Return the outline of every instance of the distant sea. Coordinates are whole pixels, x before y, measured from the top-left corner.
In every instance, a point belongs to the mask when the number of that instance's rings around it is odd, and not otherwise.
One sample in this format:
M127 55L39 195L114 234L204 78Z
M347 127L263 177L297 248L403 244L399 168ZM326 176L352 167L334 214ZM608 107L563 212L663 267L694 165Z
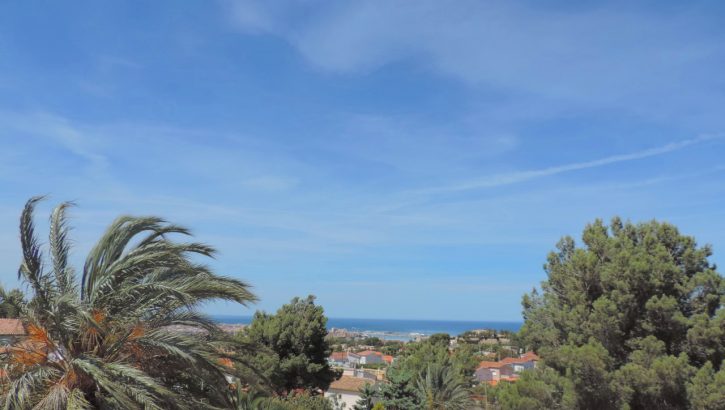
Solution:
M430 335L436 333L447 333L454 336L469 330L482 329L506 330L516 332L520 329L522 322L493 321L459 321L425 320L381 319L328 318L328 329L336 328L369 333L373 335L390 333L395 334L415 334ZM211 316L220 323L233 324L247 324L251 322L252 316L218 315Z

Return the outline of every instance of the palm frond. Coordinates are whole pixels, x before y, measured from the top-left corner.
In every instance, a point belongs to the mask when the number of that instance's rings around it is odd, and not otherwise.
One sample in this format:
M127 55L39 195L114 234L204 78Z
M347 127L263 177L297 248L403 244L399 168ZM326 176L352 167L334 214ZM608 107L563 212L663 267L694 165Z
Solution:
M33 366L20 372L12 378L8 386L4 389L3 394L4 401L3 406L5 410L26 409L31 408L44 396L39 394L45 387L52 384L59 378L60 374L57 369L51 367L39 366Z
M90 410L94 407L88 401L85 397L85 395L82 390L76 388L71 390L68 396L66 404L66 410Z
M470 392L465 386L455 379L454 375L450 367L437 365L429 365L418 377L416 385L416 390L424 407L431 409L460 410L465 410L470 408L471 403Z
M22 314L30 336L25 344L17 343L1 358L5 364L8 381L0 392L0 401L6 409L59 408L75 409L104 408L142 409L228 408L232 405L229 387L230 377L248 377L236 367L249 365L238 352L252 350L233 341L210 319L194 309L209 300L222 299L246 304L257 300L245 282L217 275L207 267L191 260L197 257L213 257L215 250L202 243L172 241L171 234L190 235L188 230L155 217L121 217L115 220L87 256L79 283L69 262L70 243L67 213L70 203L59 204L51 213L49 237L51 276L43 271L43 257L33 224L33 208L42 197L30 199L25 206L20 223L23 258L19 274L34 292Z
M75 285L73 269L68 266L68 258L70 251L70 245L68 236L69 228L67 221L66 210L75 204L69 202L64 202L59 205L53 210L50 220L50 228L49 243L51 254L56 285L62 294L70 293L75 291Z
M88 256L85 263L81 283L81 294L82 300L91 296L91 291L94 287L95 282L99 279L108 274L106 270L109 264L118 259L123 253L129 243L136 235L145 231L150 231L155 232L163 228L164 219L154 217L150 217L138 218L130 216L121 216L116 219L107 230L91 251Z
M141 408L146 409L164 409L163 403L173 403L173 396L171 392L159 384L153 379L137 369L118 363L106 363L101 360L86 356L74 359L72 365L80 371L91 377L100 388L102 393L107 394L111 397L125 409Z
M19 279L23 278L31 287L35 293L35 297L39 305L44 309L48 307L50 286L49 278L43 273L42 253L40 244L35 234L35 229L33 219L34 210L37 203L45 198L41 196L36 196L27 201L21 215L20 224L20 235L23 259L17 275Z

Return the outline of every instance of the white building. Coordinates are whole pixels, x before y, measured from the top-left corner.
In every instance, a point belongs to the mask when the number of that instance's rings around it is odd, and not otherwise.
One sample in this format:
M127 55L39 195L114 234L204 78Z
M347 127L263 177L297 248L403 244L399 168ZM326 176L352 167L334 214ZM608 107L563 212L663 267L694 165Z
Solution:
M333 352L329 358L328 356L328 363L332 366L342 367L346 367L361 363L360 362L361 358L358 354L354 353L346 352Z
M359 364L375 364L384 363L385 361L382 353L377 351L365 350L367 351L358 352L357 354L360 358Z

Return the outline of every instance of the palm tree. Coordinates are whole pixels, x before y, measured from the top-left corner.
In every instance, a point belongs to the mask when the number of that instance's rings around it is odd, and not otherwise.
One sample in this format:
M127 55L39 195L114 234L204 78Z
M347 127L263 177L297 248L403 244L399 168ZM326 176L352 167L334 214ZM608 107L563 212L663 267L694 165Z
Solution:
M378 396L378 389L371 383L366 383L360 390L360 398L353 406L352 410L371 410L373 407Z
M18 275L29 285L32 295L22 315L29 335L27 339L12 346L3 359L6 375L0 391L0 401L6 409L80 409L101 408L124 409L174 409L218 407L231 407L228 377L236 375L229 362L236 359L234 346L213 321L194 310L203 302L220 299L246 304L256 299L244 282L217 275L194 259L213 256L214 250L207 245L191 242L175 242L168 236L190 234L188 230L155 217L120 217L113 222L87 256L79 282L68 261L70 248L66 212L71 203L64 203L55 208L50 219L49 260L45 260L34 229L33 216L34 206L43 198L35 197L27 202L21 216L20 231L23 259Z
M425 371L421 372L417 380L416 387L416 392L420 398L422 407L428 410L462 410L469 409L471 405L470 391L459 381L456 378L450 367L438 365L429 365Z
M24 300L22 292L17 289L7 291L0 285L0 318L18 318L24 306Z
M263 392L254 390L244 391L241 385L237 384L235 387L236 394L234 402L234 410L287 410L283 404L274 401L274 399Z

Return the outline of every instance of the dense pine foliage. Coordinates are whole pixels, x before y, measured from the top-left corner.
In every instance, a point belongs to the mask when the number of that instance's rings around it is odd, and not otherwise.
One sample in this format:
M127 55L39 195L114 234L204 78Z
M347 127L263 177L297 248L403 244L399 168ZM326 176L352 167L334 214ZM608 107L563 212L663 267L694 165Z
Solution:
M261 382L278 394L285 395L297 389L304 389L314 393L328 388L331 382L339 378L340 372L331 369L327 360L332 351L327 339L326 318L322 307L315 305L314 295L306 298L294 298L289 304L283 305L274 315L261 312L256 313L250 326L238 335L238 339L241 343L257 347L253 354L245 356L245 360L260 372L262 377Z
M698 245L692 237L681 235L675 227L666 223L653 222L638 224L624 223L616 217L609 226L599 221L587 226L582 235L583 246L579 248L571 237L563 238L548 258L545 268L548 278L542 285L542 294L534 291L523 298L525 324L521 332L522 338L541 355L547 366L527 375L518 383L500 387L497 392L499 404L505 408L650 409L725 409L725 308L725 281L708 259L711 255L711 247Z
M478 361L469 347L464 346L451 353L449 349L449 336L445 334L437 334L422 342L410 343L387 371L388 383L382 385L379 394L379 400L387 409L396 410L431 409L466 409L470 404L470 387L472 383L472 376Z
M15 289L8 291L1 286L0 287L0 318L18 318L20 315L25 304L23 292L18 289Z

